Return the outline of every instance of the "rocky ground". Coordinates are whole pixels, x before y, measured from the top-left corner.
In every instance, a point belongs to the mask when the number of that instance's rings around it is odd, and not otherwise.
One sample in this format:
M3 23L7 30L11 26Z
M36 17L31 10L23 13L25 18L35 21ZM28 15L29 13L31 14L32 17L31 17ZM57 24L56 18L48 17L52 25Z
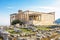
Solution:
M46 27L42 26L44 27L39 26L41 27L37 26L33 26L35 27L29 26L27 27L22 27L24 28L18 27L0 27L0 34L2 37L3 39L3 37L7 36L8 38L12 39L21 40L19 39L24 40L22 39L29 40L60 40L60 27L53 27L55 28L51 27L53 28L49 27ZM5 39L7 39L6 37ZM1 38L0 37L0 39L1 39ZM4 36L4 35L5 35L5 36Z

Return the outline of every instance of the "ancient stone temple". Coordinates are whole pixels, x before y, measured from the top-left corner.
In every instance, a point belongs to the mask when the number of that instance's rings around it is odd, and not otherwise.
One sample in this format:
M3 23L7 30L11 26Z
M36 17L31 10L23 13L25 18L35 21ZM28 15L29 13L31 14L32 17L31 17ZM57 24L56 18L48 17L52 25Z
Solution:
M38 12L26 10L27 11L18 10L18 13L14 13L10 15L10 23L14 20L19 19L20 20L24 20L26 23L27 24L40 25L53 25L55 20L55 12L43 13L45 12Z

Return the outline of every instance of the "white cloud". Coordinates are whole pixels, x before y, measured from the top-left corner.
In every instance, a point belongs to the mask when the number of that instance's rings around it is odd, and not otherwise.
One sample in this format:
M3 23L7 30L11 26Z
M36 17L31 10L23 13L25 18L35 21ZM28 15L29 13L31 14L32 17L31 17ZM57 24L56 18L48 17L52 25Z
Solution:
M60 0L56 0L54 4L52 6L56 8L55 11L56 15L56 19L60 18Z
M6 8L11 9L15 7L9 6Z
M8 18L3 16L0 16L0 25L9 25L10 23L9 24L10 20L9 22L9 16Z
M35 10L44 12L48 12L55 11L56 8L55 7L43 6L42 7L40 6L36 7L38 6L36 6L29 9L30 10Z
M43 6L39 8L49 9L52 10L50 9L55 9L55 7L46 6Z

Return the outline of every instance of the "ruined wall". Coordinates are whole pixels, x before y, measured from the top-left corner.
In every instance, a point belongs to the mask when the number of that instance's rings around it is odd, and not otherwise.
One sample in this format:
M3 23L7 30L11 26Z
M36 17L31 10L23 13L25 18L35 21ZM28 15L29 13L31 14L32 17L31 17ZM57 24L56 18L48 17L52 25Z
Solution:
M15 17L10 16L10 21L13 21L14 18L17 19L21 20L30 21L29 18L30 13L32 16L33 14L38 15L36 18L37 19L32 21L32 23L35 25L53 25L53 23L55 20L55 12L45 13L40 12L28 11L23 11L25 12L21 11L18 11L17 15L15 15ZM13 16L14 16L14 15L13 14Z
M36 25L54 25L55 17L55 13L53 12L51 13L41 13L41 20L39 21L35 21L33 22L35 26Z

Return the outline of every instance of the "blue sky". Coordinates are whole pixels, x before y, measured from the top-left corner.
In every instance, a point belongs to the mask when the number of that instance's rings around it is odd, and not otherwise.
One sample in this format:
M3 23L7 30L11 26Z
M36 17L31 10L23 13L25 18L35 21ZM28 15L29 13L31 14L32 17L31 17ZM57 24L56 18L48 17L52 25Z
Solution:
M10 16L9 18L10 14L17 12L19 9L24 11L27 10L37 11L42 12L55 12L56 16L55 14L56 18L56 19L60 18L60 0L0 0L0 25L9 25L10 23Z

